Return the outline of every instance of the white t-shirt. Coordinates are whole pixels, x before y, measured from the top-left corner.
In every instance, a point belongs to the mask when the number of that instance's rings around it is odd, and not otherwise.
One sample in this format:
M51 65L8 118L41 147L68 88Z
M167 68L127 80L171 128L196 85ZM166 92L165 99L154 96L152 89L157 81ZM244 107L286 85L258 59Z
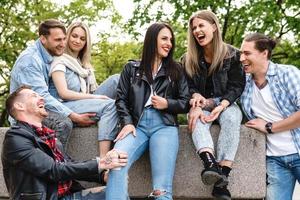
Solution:
M257 117L261 118L269 122L275 122L283 119L282 115L281 115L276 106L272 98L272 96L269 85L268 83L265 87L260 90L256 85L252 88L254 89L252 96L252 109L254 113ZM297 151L293 141L292 136L290 131L286 131L282 132L278 132L273 134L267 134L267 156L282 156L297 153Z
M152 83L150 86L151 90L150 95L144 107L146 107L150 105L152 105L152 104L151 100L152 96L156 95L155 91L153 90L153 86ZM153 74L153 81L161 68L162 64L159 65L159 66L156 74Z
M54 66L52 70L52 72L59 71L64 71L62 72L66 73L66 66L62 64L58 64Z

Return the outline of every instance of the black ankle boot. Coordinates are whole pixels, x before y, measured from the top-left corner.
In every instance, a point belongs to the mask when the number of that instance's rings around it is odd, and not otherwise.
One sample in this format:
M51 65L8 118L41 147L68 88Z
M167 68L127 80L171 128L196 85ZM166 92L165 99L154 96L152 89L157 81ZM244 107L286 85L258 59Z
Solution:
M212 192L212 196L213 196L218 200L231 200L231 194L229 190L227 189L227 185L221 187L215 186L214 187Z
M220 187L228 185L228 177L230 173L231 169L230 167L224 166L219 166L220 170L221 170L222 178L223 179L218 180L215 184L214 186Z
M206 185L211 185L216 183L217 182L222 181L223 178L221 170L218 165L218 164L215 160L214 156L211 153L207 152L201 152L199 155L202 160L204 165L204 169L201 173L202 182Z
M213 196L216 197L217 200L231 200L231 194L229 190L227 189L228 183L228 177L230 173L231 169L230 167L224 166L220 166L222 173L223 178L218 181L214 184L214 187L212 193Z

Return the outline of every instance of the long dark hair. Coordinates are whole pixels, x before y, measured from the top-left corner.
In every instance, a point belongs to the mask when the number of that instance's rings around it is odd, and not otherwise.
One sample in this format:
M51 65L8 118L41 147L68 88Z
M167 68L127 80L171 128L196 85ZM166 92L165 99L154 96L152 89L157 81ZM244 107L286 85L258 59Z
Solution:
M141 74L143 74L144 73L151 85L153 81L152 74L152 70L158 50L157 49L157 40L159 32L164 28L168 28L170 30L172 37L171 44L172 42L172 47L168 54L168 56L164 58L162 58L162 67L163 65L166 69L167 75L168 76L173 80L177 80L179 75L179 64L176 63L173 59L173 54L175 46L175 41L174 34L172 28L167 24L162 22L158 22L153 24L147 29L144 41L142 56L140 67Z

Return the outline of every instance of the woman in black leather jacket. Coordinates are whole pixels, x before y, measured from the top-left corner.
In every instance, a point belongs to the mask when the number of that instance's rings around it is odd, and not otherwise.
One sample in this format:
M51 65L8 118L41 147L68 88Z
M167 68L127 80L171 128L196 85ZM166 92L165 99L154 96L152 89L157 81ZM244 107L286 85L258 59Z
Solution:
M205 169L202 171L201 176L203 183L208 185L214 184L212 195L220 199L225 200L231 199L231 195L227 188L228 180L227 178L231 170L239 141L240 126L242 118L242 114L235 102L240 96L243 91L245 84L245 78L239 58L239 51L233 47L223 42L219 23L214 13L207 10L201 10L192 15L189 21L188 38L188 46L187 53L183 60L190 90L192 97L190 103L192 107L189 114L189 127L192 132L193 141L197 151L204 164ZM221 127L220 133L217 145L217 152L214 151L214 145L210 133L210 125L217 119ZM217 153L217 159L215 159L215 153Z
M141 62L131 61L127 63L121 75L117 91L117 95L116 104L122 128L116 139L115 149L124 151L128 153L128 165L118 170L111 170L109 176L106 199L128 199L127 186L127 181L128 171L131 165L149 148L152 173L153 191L150 195L154 195L158 199L172 198L172 184L178 148L178 132L177 113L187 113L189 109L189 95L188 86L183 71L180 65L174 61L172 57L175 46L174 35L170 26L164 23L154 23L148 29L145 37Z

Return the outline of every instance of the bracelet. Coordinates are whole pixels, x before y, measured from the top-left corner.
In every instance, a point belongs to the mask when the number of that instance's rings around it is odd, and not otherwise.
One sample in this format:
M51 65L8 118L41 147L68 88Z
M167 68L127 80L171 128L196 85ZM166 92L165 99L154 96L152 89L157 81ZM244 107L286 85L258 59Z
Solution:
M98 173L100 174L102 170L100 167L100 161L101 161L100 157L96 157L96 159L98 166Z

